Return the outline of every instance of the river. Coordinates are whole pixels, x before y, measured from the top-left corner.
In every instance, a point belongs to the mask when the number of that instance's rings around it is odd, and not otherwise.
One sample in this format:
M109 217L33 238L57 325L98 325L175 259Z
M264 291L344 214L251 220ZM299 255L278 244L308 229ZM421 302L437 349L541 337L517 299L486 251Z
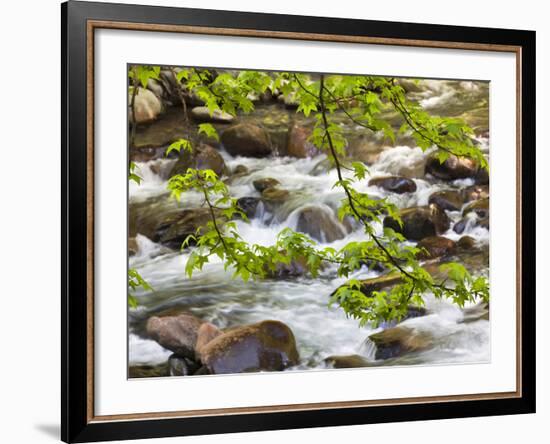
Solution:
M345 279L337 277L333 267L325 267L318 278L292 277L245 282L232 279L230 271L224 271L222 263L215 259L190 278L183 273L189 252L174 252L138 233L136 240L138 245L137 253L129 258L129 267L137 269L153 288L153 292L138 292L139 308L129 311L129 365L154 365L166 362L171 353L146 336L143 323L152 315L173 310L185 310L223 329L270 319L282 321L289 326L295 335L301 362L288 370L326 369L325 358L332 355L361 355L375 365L437 364L483 362L490 361L490 322L483 319L463 323L464 311L449 303L426 296L427 315L405 320L402 324L429 334L434 340L428 349L385 360L374 360L374 345L367 339L370 334L383 328L360 327L357 321L347 318L340 307L328 307L329 296ZM259 196L252 184L254 180L267 177L278 179L280 187L290 192L289 199L272 213L260 204L251 223L237 222L239 233L249 242L268 245L273 243L278 232L285 227L296 228L298 211L307 206L316 206L331 214L343 197L343 192L332 187L337 178L335 170L322 171L324 155L301 159L285 156L272 156L265 158L233 157L222 149L221 153L229 171L240 165L247 167L248 174L234 178L228 183L231 194L236 197ZM196 207L201 203L200 195L191 192L183 194L179 204L169 198L165 174L176 161L169 159L157 158L137 163L142 185L131 183L129 189L129 204L146 212L163 214ZM431 87L419 92L423 106L441 113L442 108L457 116L468 109L469 100L476 100L488 94L487 87L474 89L471 82L431 82ZM413 193L395 194L362 181L356 188L373 196L386 197L400 208L427 205L431 193L447 189L461 190L474 183L472 179L462 179L449 182L427 177L413 178L417 188ZM410 144L393 146L381 152L376 162L369 167L369 177L380 177L395 174L423 162L429 154ZM480 248L488 249L490 231L480 226L467 225L465 231L459 235L451 228L461 217L460 211L446 211L453 224L443 236L456 240L465 235L472 236ZM246 118L277 119L276 125L286 125L293 112L265 107ZM343 227L344 238L325 244L337 248L365 236L359 227L349 232ZM486 133L480 132L477 139L488 156L489 142ZM352 277L360 278L376 277L379 273L362 269ZM488 260L477 268L477 273L488 274ZM473 121L480 116L478 109Z

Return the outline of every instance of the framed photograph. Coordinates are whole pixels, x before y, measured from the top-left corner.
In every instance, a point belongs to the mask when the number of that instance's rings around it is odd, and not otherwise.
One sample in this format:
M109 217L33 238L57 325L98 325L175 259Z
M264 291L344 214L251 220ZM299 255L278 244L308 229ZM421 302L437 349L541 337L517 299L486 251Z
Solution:
M68 443L525 413L535 412L535 32L526 31L68 1L62 5L62 254L62 439Z

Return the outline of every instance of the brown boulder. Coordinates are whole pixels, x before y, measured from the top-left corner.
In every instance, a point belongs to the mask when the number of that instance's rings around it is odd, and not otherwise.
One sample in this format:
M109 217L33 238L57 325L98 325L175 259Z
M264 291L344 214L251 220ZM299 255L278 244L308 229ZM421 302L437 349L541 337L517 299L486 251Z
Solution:
M286 151L287 155L292 157L303 158L313 157L319 153L319 151L308 139L311 134L311 129L295 124L288 131Z
M368 183L369 186L376 186L385 189L385 190L399 194L410 192L415 192L417 188L416 183L412 180L404 177L396 176L391 176L387 177L381 177L370 179Z
M265 189L262 193L262 197L265 202L273 204L274 203L281 203L287 200L290 195L289 191L272 187Z
M270 141L268 134L264 129L256 125L248 123L241 123L228 128L221 134L221 140L227 152L233 156L260 157L264 157L269 156L272 152Z
M307 234L318 241L323 242L332 242L344 238L346 234L346 230L336 217L330 208L319 206L310 206L299 209L297 214L296 231L302 232Z
M402 228L395 219L387 216L384 220L384 227L392 228L395 231L403 234L407 239L414 240L421 240L426 237L438 235L446 231L450 225L450 221L444 210L434 204L426 206L406 208L400 211L400 216L404 226Z
M399 356L409 352L422 350L428 347L432 344L432 338L427 332L420 332L411 328L403 326L396 326L371 335L367 338L376 346L375 359L387 359Z
M463 157L459 157L452 155L442 163L440 161L434 154L427 159L426 166L426 172L437 178L444 180L451 180L475 177L478 172L478 167L475 161L471 159Z
M195 356L197 360L201 360L201 356L202 350L207 344L217 337L224 333L214 325L208 322L204 322L199 328L197 334L197 338L195 346Z
M264 178L258 179L253 181L253 185L255 189L261 193L266 189L269 188L274 188L281 184L278 180L273 178L267 177L268 178Z
M465 235L467 236L462 236L456 243L457 247L461 250L470 250L476 247L476 240L470 236Z
M175 353L176 355L193 359L195 358L195 350L197 339L197 333L203 321L190 314L181 314L177 316L172 316L160 317L154 316L148 319L146 326L146 330L149 336L163 347Z
M367 359L360 355L334 355L328 357L324 359L325 364L331 367L336 369L347 368L359 368L373 366Z
M456 244L453 240L440 236L431 236L421 240L416 246L424 251L419 252L418 257L420 259L433 259L439 257L453 255L456 251Z
M250 172L249 171L247 167L244 165L240 164L236 166L232 172L233 175L245 176L246 175Z
M266 371L280 371L290 366L297 364L299 358L294 336L290 328L280 321L267 320L254 324L235 328L217 337L201 348L201 360L211 374L221 374Z
M364 163L368 165L372 165L378 161L382 152L387 148L381 144L381 143L369 140L361 139L353 142L348 148L348 156L353 160L359 161Z

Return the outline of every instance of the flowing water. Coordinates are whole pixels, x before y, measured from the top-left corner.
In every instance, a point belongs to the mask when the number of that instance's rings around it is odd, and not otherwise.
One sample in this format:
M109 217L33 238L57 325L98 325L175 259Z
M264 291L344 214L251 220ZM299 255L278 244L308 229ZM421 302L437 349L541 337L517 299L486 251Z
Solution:
M222 328L252 323L267 319L280 320L294 331L300 356L299 368L326 368L323 359L331 355L361 354L375 365L395 365L482 362L490 360L490 330L488 321L463 322L464 312L448 302L436 300L428 295L426 303L428 314L402 323L433 337L433 344L429 349L382 361L374 361L374 347L366 338L375 330L368 327L359 327L358 322L347 318L340 308L328 306L329 295L345 280L337 277L333 268L327 266L318 278L299 277L271 279L244 283L231 278L231 271L224 272L223 264L215 259L190 278L183 273L188 253L173 252L138 234L139 253L130 258L130 267L135 268L154 287L154 292L138 293L139 307L129 314L129 365L160 364L172 354L144 335L144 321L153 314L173 309L185 310ZM325 155L304 159L285 157L255 158L233 157L222 150L226 165L232 170L238 165L246 166L250 174L233 179L228 187L234 197L260 196L251 183L258 178L273 177L281 183L280 187L290 191L290 198L273 214L260 206L250 223L237 221L239 232L244 239L252 243L268 245L274 243L277 233L284 227L296 228L298 210L306 206L317 206L331 215L344 196L340 190L332 188L337 179L335 170L318 173ZM178 204L169 198L166 189L166 173L174 160L157 159L146 162L138 162L139 172L143 179L141 186L131 183L129 193L129 203L156 213L168 214L183 208L193 208L200 205L201 199L197 193L185 193ZM474 183L469 179L449 183L425 178L414 179L418 191L401 195L389 193L378 187L369 187L366 179L356 188L373 196L386 197L401 208L428 204L428 198L435 191L452 188L460 189ZM416 164L429 154L413 146L397 146L383 151L378 161L369 168L371 178L393 174L405 167ZM467 84L460 88L448 81L446 89L434 81L431 93L421 92L419 97L427 108L456 107L455 115L464 112L460 107L469 91ZM489 231L483 228L468 226L462 235L471 235L480 245L488 247ZM353 240L364 239L364 233L357 227L342 239L326 245L338 248ZM375 277L378 273L364 269L353 275L359 278ZM453 223L460 219L460 212L447 212ZM444 236L457 240L460 236L450 229ZM488 139L479 137L483 149L488 150ZM488 273L488 263L483 263L478 273ZM284 120L290 113L281 111Z

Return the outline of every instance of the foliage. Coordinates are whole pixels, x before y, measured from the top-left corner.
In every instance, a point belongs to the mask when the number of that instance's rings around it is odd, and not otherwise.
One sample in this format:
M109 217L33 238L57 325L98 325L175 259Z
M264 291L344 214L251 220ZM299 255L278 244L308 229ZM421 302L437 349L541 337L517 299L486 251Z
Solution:
M401 116L403 123L399 131L409 131L422 150L433 148L438 159L443 162L451 155L472 158L482 168L488 168L486 159L474 143L472 130L462 120L429 115L419 104L409 101L404 89L394 78L350 75L309 75L286 72L276 73L245 71L215 73L206 69L185 68L176 73L181 88L203 100L211 113L220 110L235 115L239 112L248 113L254 109L253 97L268 93L281 93L298 103L297 113L314 117L314 126L310 140L314 146L326 154L336 169L338 178L334 186L342 190L345 196L338 210L339 219L352 219L364 228L365 240L350 242L338 250L330 247L322 248L307 235L285 228L278 235L275 243L270 246L250 244L239 235L235 219L247 220L245 214L231 195L225 183L211 170L188 169L185 174L178 174L170 178L168 185L173 197L179 200L184 192L192 190L200 192L211 215L210 222L182 243L182 248L192 247L185 271L190 278L215 256L222 260L226 269L231 269L234 276L244 280L270 277L281 267L297 261L305 265L311 276L316 277L326 264L334 264L339 276L348 278L363 266L381 266L390 274L399 275L399 282L387 291L366 291L359 280L350 279L333 293L329 302L338 304L348 316L359 320L361 324L369 323L376 325L383 321L404 318L410 304L421 306L427 293L432 293L438 298L448 298L459 306L474 300L489 300L488 280L482 276L474 278L461 264L449 263L440 267L447 276L443 282L436 282L417 259L419 249L406 244L402 235L386 227L381 234L379 227L384 217L390 216L401 224L398 209L385 199L375 199L354 189L354 185L366 178L368 170L362 162L352 162L351 167L342 165L348 145L342 126L337 123L335 115L343 115L357 126L381 134L389 140L395 140L395 131L384 117L393 112ZM193 149L191 142L181 139L168 147L167 152ZM211 124L200 124L198 131L210 137L219 138L215 129Z
M143 279L136 269L130 268L128 271L128 285L129 289L128 296L128 302L131 308L137 308L138 302L133 292L134 291L141 287L144 291L153 291L152 287Z

